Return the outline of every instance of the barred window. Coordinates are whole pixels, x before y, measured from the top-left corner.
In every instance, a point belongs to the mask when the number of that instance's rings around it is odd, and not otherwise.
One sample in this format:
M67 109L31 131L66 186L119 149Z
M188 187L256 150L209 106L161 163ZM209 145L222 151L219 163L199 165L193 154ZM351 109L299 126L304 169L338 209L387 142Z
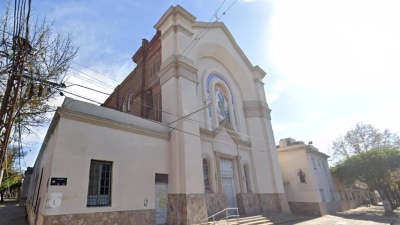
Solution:
M205 193L210 193L211 191L209 178L209 174L208 161L205 159L203 159L203 171L204 181Z
M111 198L112 166L112 162L109 162L92 160L90 166L89 183L87 201L87 207L98 207L111 206Z

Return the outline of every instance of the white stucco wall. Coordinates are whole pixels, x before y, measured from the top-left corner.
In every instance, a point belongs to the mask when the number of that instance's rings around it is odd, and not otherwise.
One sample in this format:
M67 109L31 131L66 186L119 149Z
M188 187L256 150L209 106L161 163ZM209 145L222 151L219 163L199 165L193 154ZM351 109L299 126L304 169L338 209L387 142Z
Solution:
M94 106L86 103L74 102L74 106L69 110L61 112L61 118L48 144L44 150L45 154L39 155L35 167L44 164L44 172L40 194L42 201L40 211L43 215L52 215L115 211L148 209L155 208L155 173L169 174L168 145L169 134L161 126L154 123L153 129L146 120L113 110ZM87 207L87 198L90 162L91 160L112 161L112 191L110 207ZM50 208L44 201L51 193L62 193L62 204L57 208ZM52 177L58 177L67 178L67 186L50 186L48 180ZM120 120L129 119L132 125L125 123L120 123ZM148 199L148 206L144 206L144 199ZM140 128L134 125L141 124ZM90 114L82 114L83 111ZM105 118L116 118L111 120Z

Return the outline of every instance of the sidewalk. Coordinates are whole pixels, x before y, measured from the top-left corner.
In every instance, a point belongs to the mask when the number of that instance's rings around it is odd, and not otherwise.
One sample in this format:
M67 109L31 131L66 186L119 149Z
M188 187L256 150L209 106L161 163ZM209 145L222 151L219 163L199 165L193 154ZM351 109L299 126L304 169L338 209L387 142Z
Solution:
M370 225L374 224L383 225L400 225L400 208L396 209L391 216L384 215L384 211L383 206L377 206L371 205L371 207L364 207L364 206L342 212L338 212L337 214L333 215L327 215L317 218L301 222L294 224L301 225L321 225L319 224L328 225Z
M9 199L5 198L3 203L0 203L0 225L28 225L27 219L26 216L25 207L19 205L16 198L13 198Z

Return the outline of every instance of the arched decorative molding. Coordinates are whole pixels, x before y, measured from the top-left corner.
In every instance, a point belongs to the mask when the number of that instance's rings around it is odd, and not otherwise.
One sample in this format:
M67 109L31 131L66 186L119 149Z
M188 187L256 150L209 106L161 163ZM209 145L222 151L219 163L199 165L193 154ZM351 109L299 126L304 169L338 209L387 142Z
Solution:
M208 107L208 116L207 120L209 120L212 130L218 128L225 120L229 121L235 131L238 131L237 112L236 100L230 86L226 80L223 76L217 73L212 73L206 77L205 84L205 98L213 103Z

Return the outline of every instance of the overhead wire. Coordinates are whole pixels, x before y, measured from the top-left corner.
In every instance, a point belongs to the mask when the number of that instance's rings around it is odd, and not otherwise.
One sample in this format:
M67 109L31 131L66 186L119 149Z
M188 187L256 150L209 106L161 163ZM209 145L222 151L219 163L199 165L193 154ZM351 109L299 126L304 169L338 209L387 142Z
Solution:
M218 17L218 12L219 10L225 2L227 0L224 0L216 12L211 18L209 22L207 22L205 27L198 33L191 43L187 46L182 54L183 55L184 53L190 45L194 42L195 42L191 47L188 52L184 55L184 58L188 57L187 56L198 42L201 39L206 35L209 31L229 10L237 1L238 0L236 0L224 11L220 17ZM208 26L214 17L216 17L216 19L209 28ZM201 36L200 36L203 31L208 28L208 30ZM178 57L178 61L180 59L181 55Z
M91 79L103 86L108 87L114 89L114 86L111 85L103 81L102 81L99 79L88 74L77 69L73 67L70 67L70 68L79 73L83 75L88 77L88 79ZM72 72L71 70L70 72Z
M224 144L232 146L237 147L237 145L217 139L204 136L196 134L176 128L158 121L152 120L152 122L153 122L171 129L173 129L180 132L194 136L196 136L209 141L213 141ZM277 153L270 150L262 150L252 147L250 147L240 146L240 149L251 151L262 152L262 153L271 154L275 154ZM81 98L84 98L91 101L98 103L98 102L86 98L79 95L73 94L74 95ZM146 131L154 134L158 134L158 133L147 130Z
M97 71L89 67L74 61L71 61L74 63L78 65L86 68L92 71L105 77L118 83L119 84L122 82L120 81L119 81L103 73Z
M179 118L184 118L185 116L186 115L181 115L166 111L167 110L161 110L156 107L150 105L146 103L139 99L135 99L137 100L132 102L132 103L147 107L151 107L162 112L175 116ZM257 140L263 142L268 145L269 145L270 142L269 142L264 139L238 132L234 130L227 129L229 133L230 132L233 132L239 135L250 138L252 140ZM208 123L213 125L213 127L220 127L214 123L200 118L201 117L195 117L202 120L206 122L207 123L202 123L202 122L187 118L187 121L198 125L203 125L206 127ZM98 104L103 104L97 101L74 93L69 93L77 97L85 99L94 102ZM182 131L176 127L173 127L169 125L161 123L157 121L152 121L164 125L165 125L173 130L175 130ZM222 135L229 136L229 134L222 133ZM257 150L263 152L267 152L269 151ZM205 139L209 139L211 138L204 137ZM119 100L123 100L123 98L119 98ZM216 139L212 139L216 141L218 140ZM246 148L249 149L253 149L251 148ZM203 138L203 136L199 136L201 137Z
M91 83L91 84L99 87L103 89L106 89L110 91L113 91L114 89L112 86L103 84L103 83L98 81L98 80L92 78L86 77L85 76L78 73L72 71L68 71L68 72L70 75L87 82Z

